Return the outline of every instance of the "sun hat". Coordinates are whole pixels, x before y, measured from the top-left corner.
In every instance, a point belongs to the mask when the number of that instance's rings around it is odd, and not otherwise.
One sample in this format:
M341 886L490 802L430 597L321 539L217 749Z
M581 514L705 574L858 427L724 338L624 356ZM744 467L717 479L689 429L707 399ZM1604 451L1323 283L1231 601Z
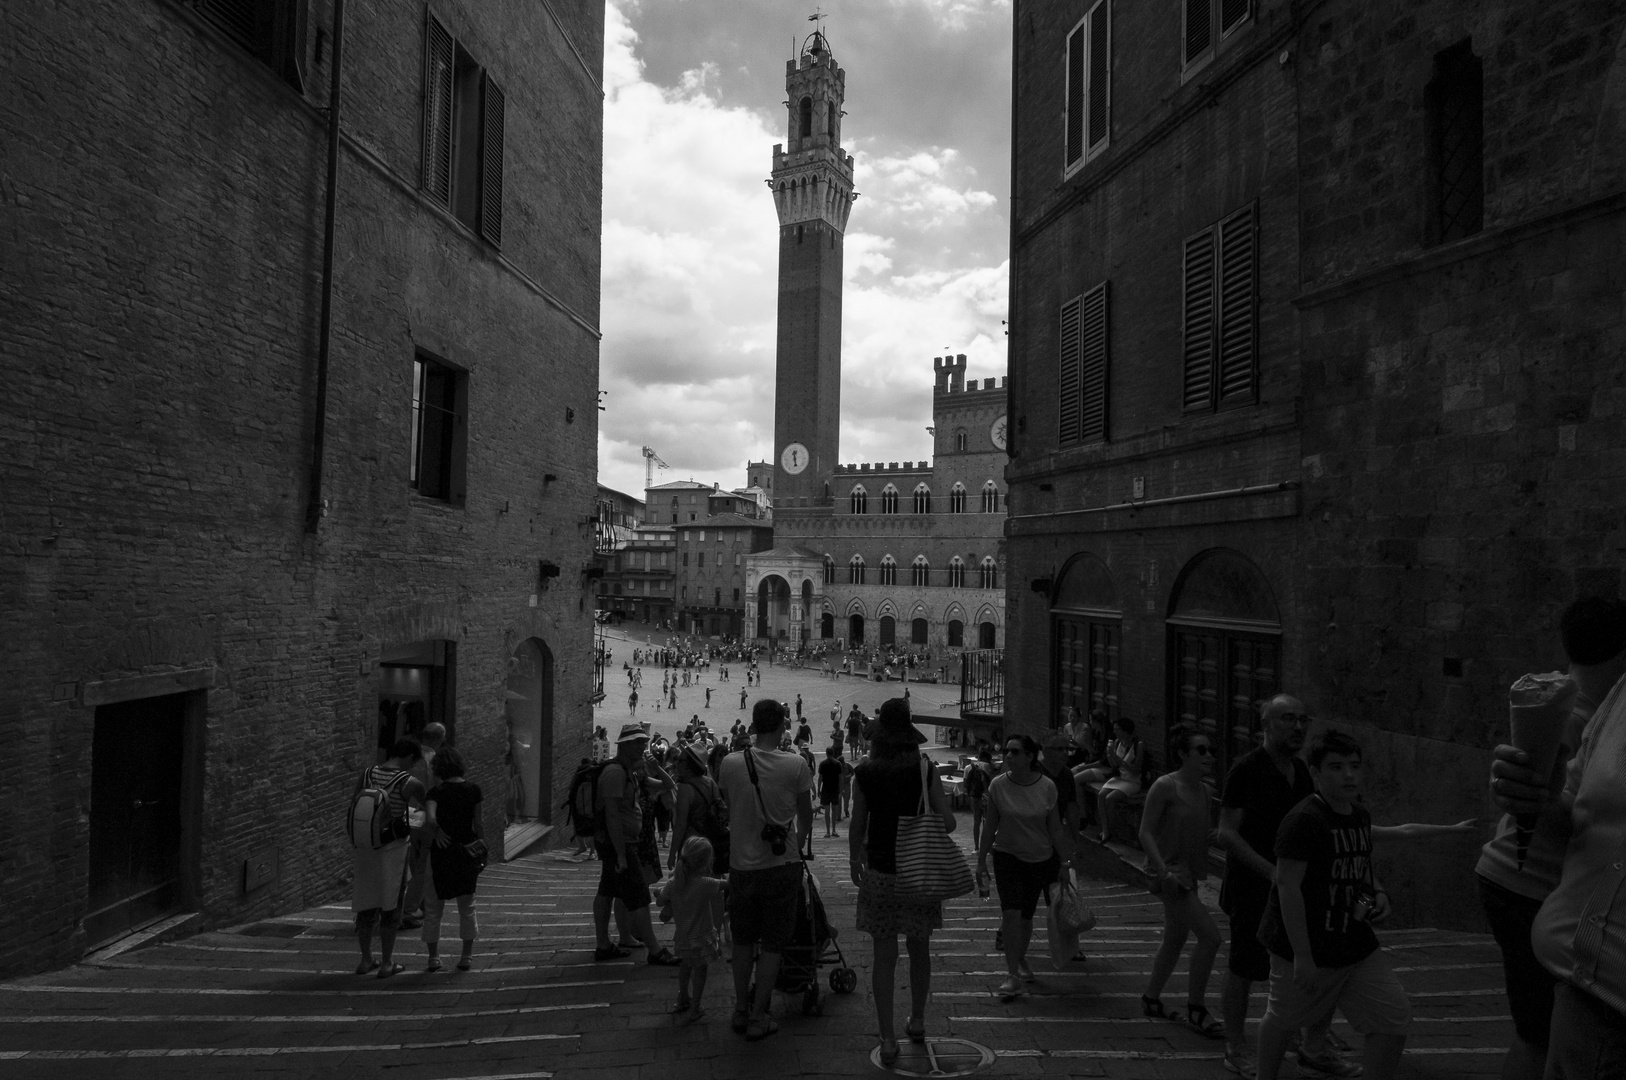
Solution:
M642 724L636 723L629 723L623 725L616 740L617 744L650 739L649 735Z
M702 775L706 775L709 771L706 757L695 743L690 742L682 751L683 758Z
M910 705L906 699L894 697L882 703L877 713L875 733L872 742L911 745L921 745L928 741L925 735L912 724Z

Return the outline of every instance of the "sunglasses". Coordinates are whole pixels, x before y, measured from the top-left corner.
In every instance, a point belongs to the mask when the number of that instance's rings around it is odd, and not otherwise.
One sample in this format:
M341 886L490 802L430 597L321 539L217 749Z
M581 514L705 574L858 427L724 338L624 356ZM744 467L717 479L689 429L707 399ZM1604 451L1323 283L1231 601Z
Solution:
M1200 756L1213 756L1214 753L1213 748L1205 744L1199 744L1192 747L1192 752Z

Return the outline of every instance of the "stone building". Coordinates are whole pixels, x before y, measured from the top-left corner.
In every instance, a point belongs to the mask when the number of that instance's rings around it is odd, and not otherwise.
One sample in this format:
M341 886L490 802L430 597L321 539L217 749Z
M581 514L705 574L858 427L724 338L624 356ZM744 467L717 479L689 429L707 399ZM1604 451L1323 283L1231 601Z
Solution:
M0 721L8 827L0 848L9 897L0 921L0 974L57 966L136 928L233 924L344 897L352 863L343 819L357 777L395 736L443 720L485 792L486 834L547 819L588 740L593 672L589 579L595 492L602 112L603 6L349 0L339 28L331 2L71 1L9 6L0 18L0 129L9 151L0 191L11 233L0 269L0 444L8 461L0 621L11 649ZM335 66L342 65L341 99L328 99Z
M699 636L740 638L744 634L746 558L773 545L773 524L765 519L733 513L719 513L698 522L674 526L677 630Z
M935 462L838 464L843 238L852 200L852 158L839 143L845 78L822 34L815 33L786 68L788 143L774 146L772 185L780 226L780 244L774 462L772 471L750 465L749 483L773 496L774 547L747 560L745 624L750 635L782 645L823 642L857 648L954 650L1001 645L1004 637L1003 567L1005 390L992 379L966 385L964 355L936 358L933 402Z
M1560 666L1554 616L1573 595L1620 590L1626 398L1623 241L1626 237L1626 11L1572 0L1540 5L1459 0L1331 0L1309 9L1280 0L1136 3L1022 0L1017 13L1013 181L1007 713L1054 726L1066 705L1134 718L1155 747L1177 719L1211 731L1226 765L1254 743L1258 700L1282 688L1300 694L1319 718L1351 728L1368 748L1370 804L1378 821L1452 820L1484 813L1487 749L1502 737L1506 686L1521 672ZM1444 926L1476 918L1459 900L1472 841L1384 854L1404 916Z

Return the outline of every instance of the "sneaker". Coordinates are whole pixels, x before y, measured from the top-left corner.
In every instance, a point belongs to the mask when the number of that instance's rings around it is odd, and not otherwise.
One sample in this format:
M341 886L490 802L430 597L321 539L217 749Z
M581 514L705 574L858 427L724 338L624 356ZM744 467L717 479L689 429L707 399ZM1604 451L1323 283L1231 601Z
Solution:
M1301 1049L1296 1057L1300 1070L1318 1075L1340 1078L1352 1078L1361 1076L1363 1072L1362 1066L1341 1057L1330 1049L1321 1055L1310 1055Z
M1341 1054L1351 1053L1353 1047L1334 1030L1330 1028L1324 1034L1324 1043L1329 1050Z
M1257 1067L1253 1059L1245 1052L1235 1052L1227 1051L1224 1056L1223 1061L1224 1066L1228 1071L1241 1077L1245 1080L1257 1080Z

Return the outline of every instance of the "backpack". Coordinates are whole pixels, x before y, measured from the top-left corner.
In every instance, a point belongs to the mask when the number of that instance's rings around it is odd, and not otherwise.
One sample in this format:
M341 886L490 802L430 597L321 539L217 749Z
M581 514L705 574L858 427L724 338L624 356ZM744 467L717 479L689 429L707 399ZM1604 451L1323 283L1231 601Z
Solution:
M596 835L599 830L598 793L598 780L610 760L586 763L579 766L572 777L566 801L562 805L567 820L571 825L576 835L584 837Z
M378 850L410 834L405 816L395 817L390 806L390 794L400 784L411 777L404 769L383 784L377 783L372 776L372 770L363 770L360 786L352 797L347 822L349 836L353 848Z
M979 763L973 762L968 765L964 781L964 790L967 796L972 799L979 799L985 794L988 786L988 780L987 773Z
M728 807L719 787L713 782L713 794L708 798L705 788L690 778L683 782L691 787L697 797L695 808L691 809L689 821L694 832L708 840L712 845L714 852L714 866L727 866L731 847L731 837Z

